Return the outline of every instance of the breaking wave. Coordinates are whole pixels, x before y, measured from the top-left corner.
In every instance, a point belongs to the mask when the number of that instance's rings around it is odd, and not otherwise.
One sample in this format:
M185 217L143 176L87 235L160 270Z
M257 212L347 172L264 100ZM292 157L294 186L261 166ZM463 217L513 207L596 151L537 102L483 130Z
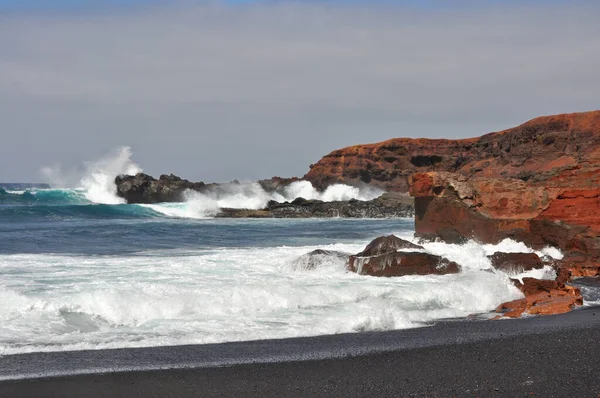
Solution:
M142 253L124 257L90 257L26 254L0 257L6 269L12 271L8 285L0 288L0 355L26 352L208 343L409 328L423 326L435 320L491 311L500 303L522 297L510 279L524 274L510 275L492 268L488 255L500 250L522 250L521 244L507 240L498 245L426 243L425 250L460 263L463 267L459 274L381 278L356 275L345 270L344 262L330 259L313 269L293 266L303 254L315 249L332 250L356 253L368 242L362 241L314 246L284 247L215 248L204 250ZM48 291L43 294L25 293L10 287L32 282L17 271L23 267L37 267L40 278L48 281ZM71 277L65 282L56 270L68 269ZM396 233L409 239L413 232L404 230ZM17 346L14 341L27 342Z
M266 207L269 201L290 202L300 197L309 200L336 201L345 201L353 199L362 200L371 200L381 195L384 191L371 187L359 188L341 184L331 185L323 192L316 190L309 181L297 181L276 192L267 192L256 182L248 182L232 184L225 184L212 192L202 193L190 191L185 194L185 201L181 203L158 204L142 205L167 216L189 218L202 218L215 216L221 208L261 209Z
M63 217L87 215L91 217L113 217L117 216L134 217L162 216L182 218L203 218L215 216L221 208L235 208L258 209L265 208L269 201L285 202L294 200L300 197L310 200L334 201L359 200L372 200L384 192L369 186L361 188L340 184L332 185L323 192L316 190L309 181L298 181L272 192L266 192L258 182L249 182L222 184L204 193L190 191L185 194L182 202L144 205L126 205L125 200L117 195L117 190L114 180L119 174L136 174L143 170L131 159L132 153L130 147L121 147L97 161L86 162L81 171L71 170L63 170L60 165L42 168L42 174L53 189L31 189L20 191L12 191L0 188L0 205L7 205L0 208L0 216L18 217L19 214L26 216ZM45 206L48 208L13 208L20 205L35 206ZM114 209L105 206L93 207L97 205L119 205Z
M117 196L117 189L114 181L117 176L121 174L137 174L143 170L131 160L132 153L130 147L120 147L104 157L94 162L86 162L82 172L70 171L63 171L60 165L52 167L45 167L41 170L42 174L51 186L56 187L75 187L81 189L89 202L103 204L124 204L125 200Z

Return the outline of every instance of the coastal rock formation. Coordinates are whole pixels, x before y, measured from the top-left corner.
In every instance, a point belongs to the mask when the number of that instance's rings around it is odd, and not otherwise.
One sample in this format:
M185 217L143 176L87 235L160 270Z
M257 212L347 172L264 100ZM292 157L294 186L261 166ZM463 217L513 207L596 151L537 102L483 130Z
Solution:
M484 146L486 151L476 150L468 154L468 161L455 170L440 170L415 173L409 177L410 193L415 199L415 228L417 236L427 239L439 239L456 244L471 238L486 243L497 243L506 238L510 238L538 249L548 246L559 247L566 255L564 259L553 262L558 276L553 286L531 293L527 282L524 287L525 299L503 305L514 309L509 314L543 314L563 312L581 303L580 296L564 283L575 277L600 275L600 154L600 111L584 113L560 115L535 119L516 128L481 137L477 142L477 147ZM539 259L523 257L512 262L509 267L540 267ZM544 283L536 281L538 288Z
M422 275L458 273L460 269L459 265L442 257L430 254L423 251L414 251L423 249L422 247L394 236L394 235L380 237L371 242L363 251L349 258L348 269L353 272L363 275L391 277L410 275Z
M558 314L568 312L575 307L583 304L583 299L578 288L562 284L557 281L545 280L541 280L533 278L523 278L523 284L518 283L518 287L526 297L502 304L495 310L505 317L516 318L525 315L543 315Z
M457 264L442 257L422 252L408 252L400 251L370 257L350 256L349 269L353 272L363 275L389 277L393 277L411 275L440 275L454 273L458 273L461 269Z
M134 176L130 175L121 175L116 177L115 181L117 188L117 195L125 199L129 203L141 203L145 204L167 202L175 202L183 200L183 193L187 190L199 190L207 186L202 182L191 182L174 175L161 175L158 180L144 173L139 173Z
M488 256L494 268L509 273L519 273L530 270L543 268L544 264L538 255L534 253L511 253L497 252L490 256Z
M306 218L310 217L327 218L333 217L354 218L385 218L412 217L414 213L414 199L407 194L393 192L383 194L377 198L369 201L352 200L327 202L319 200L309 200L298 198L291 202L282 202L270 201L264 209L222 208L216 216L226 218ZM285 188L291 183L298 181L297 178L286 179L278 177L259 181L255 184L241 184L236 181L223 184L206 184L202 182L191 182L174 175L161 175L158 180L146 174L140 173L134 176L128 175L119 175L115 180L118 196L123 198L129 203L139 203L146 204L185 201L186 192L193 191L213 197L231 196L248 189L247 195L257 194L255 190L263 190L261 194L285 194Z
M357 185L366 183L391 191L407 192L409 188L409 178L413 173L433 171L444 171L456 173L469 177L487 177L514 178L526 181L531 179L544 183L549 186L571 184L597 188L600 177L595 171L600 161L600 111L584 112L536 118L515 128L474 138L458 140L397 138L374 144L352 146L331 152L314 165L303 178L312 182L315 187L322 189L334 183ZM587 200L576 195L571 201Z
M422 246L413 243L403 239L399 238L393 235L379 237L370 242L362 252L355 255L358 257L370 257L393 252L403 249L424 250Z
M460 242L466 239L475 239L487 243L497 243L506 238L511 238L535 248L554 246L568 252L577 251L589 256L600 257L600 189L591 191L586 181L584 186L576 186L582 181L564 180L570 187L562 187L555 183L551 185L509 178L466 177L461 175L444 172L415 173L412 177L411 193L415 198L415 229L418 236L425 238L437 238L450 242ZM577 205L570 199L575 196L581 200Z
M225 208L221 209L217 217L234 218L308 218L312 217L323 218L335 217L350 218L383 218L412 217L414 213L413 199L409 196L404 194L388 193L369 201L363 201L355 200L326 202L318 200L307 200L300 197L293 201L281 203L274 201L270 201L265 209L255 210Z

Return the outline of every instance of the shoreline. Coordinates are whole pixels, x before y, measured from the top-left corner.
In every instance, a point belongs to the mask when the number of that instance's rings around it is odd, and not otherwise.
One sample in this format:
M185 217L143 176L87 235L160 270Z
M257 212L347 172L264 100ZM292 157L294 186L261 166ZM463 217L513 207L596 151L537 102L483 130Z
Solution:
M455 378L458 370L464 367L493 379L522 368L528 376L541 379L531 385L514 386L514 393L524 390L553 392L543 389L558 381L552 374L569 370L582 383L579 392L592 396L600 392L600 379L595 375L600 366L600 351L596 343L600 337L600 307L585 307L565 314L496 321L469 319L439 321L430 326L410 329L215 344L19 354L0 357L0 396L53 396L48 391L55 391L56 396L94 395L103 396L164 396L168 390L176 396L194 395L186 388L210 388L200 395L252 396L263 395L354 395L364 395L362 377L381 378L386 370L393 373L395 368L390 363L413 361L413 367L401 367L403 372L419 378L418 368L425 375L447 361L456 364L430 374L433 390L419 390L419 384L392 376L386 384L383 379L373 385L371 393L384 393L379 387L387 387L385 395L393 394L403 396L414 389L416 395L445 396L451 392L463 395L472 383L481 383L475 376L447 386L446 377ZM591 379L581 379L581 371L592 368ZM479 363L475 358L494 356L493 362ZM333 386L324 382L321 378L333 378ZM93 390L109 384L113 390ZM368 365L368 376L359 370ZM257 383L247 387L248 377ZM286 370L285 374L276 377L272 374ZM444 390L448 386L459 390Z

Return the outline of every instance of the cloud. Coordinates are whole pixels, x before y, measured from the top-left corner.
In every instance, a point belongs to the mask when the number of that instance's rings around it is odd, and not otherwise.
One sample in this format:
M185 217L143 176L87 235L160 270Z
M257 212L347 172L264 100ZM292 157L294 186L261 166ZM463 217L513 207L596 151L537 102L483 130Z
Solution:
M136 159L149 173L176 172L189 178L207 180L253 179L275 175L302 175L319 157L338 147L401 136L466 137L508 127L539 115L599 108L600 28L596 21L600 7L591 3L559 3L547 6L523 6L513 3L495 6L414 8L381 4L376 6L281 2L240 6L184 3L151 7L51 13L12 13L0 17L0 118L3 144L0 149L0 180L36 180L41 166L59 162L75 164L122 145L131 145Z

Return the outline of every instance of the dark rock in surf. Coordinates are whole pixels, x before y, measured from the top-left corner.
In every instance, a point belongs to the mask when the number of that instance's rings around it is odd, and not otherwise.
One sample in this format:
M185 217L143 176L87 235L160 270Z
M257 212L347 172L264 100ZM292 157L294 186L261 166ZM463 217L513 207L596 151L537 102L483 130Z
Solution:
M446 274L457 273L461 270L458 264L440 256L422 252L393 252L371 257L367 257L351 256L349 262L349 270L362 275L389 277L412 275L441 275Z
M328 202L298 198L291 202L280 203L275 201L269 201L265 209L248 209L222 208L216 217L233 218L307 218L311 217L324 218L338 217L349 218L379 218L410 217L414 215L413 199L406 194L394 193L386 193L377 198L369 201L352 200ZM117 194L129 203L145 203L180 202L185 200L185 191L194 191L214 197L218 197L239 191L241 184L235 181L227 184L206 184L202 182L191 182L172 174L168 175L161 175L158 180L146 174L140 173L134 176L122 175L116 177ZM272 179L259 181L259 185L267 192L271 193L284 190L285 184L297 181L297 179L285 179L274 177Z
M518 273L529 270L542 268L544 265L542 261L538 255L534 253L513 253L497 252L490 256L488 256L494 268L505 272L514 273Z
M458 264L440 256L434 255L421 251L415 251L424 249L422 247L392 235L377 238L370 243L363 251L349 258L348 269L353 272L363 275L390 277L412 275L437 275L457 273L461 270ZM414 251L396 251L409 249Z
M177 202L183 200L183 193L187 190L199 190L206 185L202 182L191 182L174 175L161 175L158 180L144 173L139 173L134 176L128 175L121 175L116 177L115 181L117 188L117 195L123 198L129 203L146 203Z
M271 201L267 204L266 210L270 212L274 218L302 218L313 217L326 218L330 217L353 218L381 218L412 217L414 213L413 199L406 195L395 193L386 193L377 198L369 201L354 200L325 202L318 200L309 200L302 198L298 198L291 202L286 202L282 203Z
M375 256L392 252L395 252L400 249L412 249L419 250L424 249L423 247L397 237L394 235L385 236L379 237L370 242L364 250L355 255L361 257L368 257Z

